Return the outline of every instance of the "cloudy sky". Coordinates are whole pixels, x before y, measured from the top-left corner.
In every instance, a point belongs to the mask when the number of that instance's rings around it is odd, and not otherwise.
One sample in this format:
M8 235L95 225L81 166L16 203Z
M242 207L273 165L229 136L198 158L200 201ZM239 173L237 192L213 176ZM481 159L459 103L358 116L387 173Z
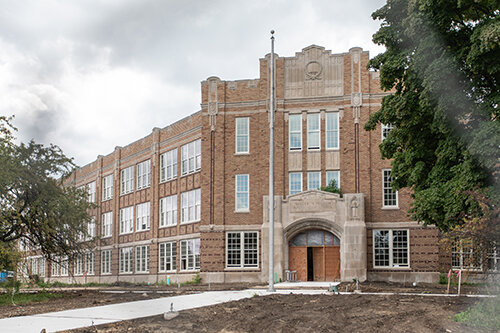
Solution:
M371 19L371 13L384 4L384 0L316 0L257 0L251 1L229 0L72 0L0 0L0 115L15 115L14 125L19 129L16 135L21 142L34 138L37 142L58 144L79 166L92 162L98 154L107 155L118 145L123 146L150 133L153 127L163 127L200 109L200 81L214 75L226 80L258 78L258 59L270 52L269 30L276 30L276 52L281 56L290 56L311 44L321 45L335 53L346 52L350 47L359 46L370 51L371 58L385 49L371 42L371 37L381 23Z

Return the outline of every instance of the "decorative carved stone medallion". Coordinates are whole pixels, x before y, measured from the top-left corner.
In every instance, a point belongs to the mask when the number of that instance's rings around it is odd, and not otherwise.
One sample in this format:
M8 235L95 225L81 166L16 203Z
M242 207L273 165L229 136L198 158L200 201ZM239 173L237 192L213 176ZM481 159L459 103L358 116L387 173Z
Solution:
M313 60L313 61L308 62L305 67L305 72L306 80L318 80L322 79L321 74L323 70L322 65L317 61Z

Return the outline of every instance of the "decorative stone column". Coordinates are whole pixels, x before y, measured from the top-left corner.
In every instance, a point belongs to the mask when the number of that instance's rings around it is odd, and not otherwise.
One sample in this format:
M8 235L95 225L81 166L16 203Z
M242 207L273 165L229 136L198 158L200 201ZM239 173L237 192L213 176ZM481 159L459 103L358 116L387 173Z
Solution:
M344 194L344 202L346 214L343 237L341 241L341 281L350 281L353 279L357 279L362 282L366 280L367 276L367 261L366 226L364 218L364 196L361 192L357 194Z

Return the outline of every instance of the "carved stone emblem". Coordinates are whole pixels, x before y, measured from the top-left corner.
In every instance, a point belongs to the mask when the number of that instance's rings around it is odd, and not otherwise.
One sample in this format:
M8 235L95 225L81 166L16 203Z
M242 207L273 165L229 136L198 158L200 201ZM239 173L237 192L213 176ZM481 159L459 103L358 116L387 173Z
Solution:
M362 103L362 97L360 92L355 92L357 93L352 93L351 100L351 102L352 106L356 107L360 107Z
M306 80L318 80L322 79L321 74L323 69L321 64L317 61L311 61L305 65L305 72Z
M217 109L217 102L209 102L208 109L208 114L211 115L216 115L218 110Z

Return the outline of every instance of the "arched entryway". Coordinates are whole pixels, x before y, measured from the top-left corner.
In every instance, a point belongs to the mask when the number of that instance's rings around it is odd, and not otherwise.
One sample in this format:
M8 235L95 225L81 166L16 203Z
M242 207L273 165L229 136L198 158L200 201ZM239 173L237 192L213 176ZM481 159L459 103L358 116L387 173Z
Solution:
M297 234L289 241L289 270L296 271L298 280L303 281L333 281L340 278L340 239L332 233L328 231L317 229L310 229Z

